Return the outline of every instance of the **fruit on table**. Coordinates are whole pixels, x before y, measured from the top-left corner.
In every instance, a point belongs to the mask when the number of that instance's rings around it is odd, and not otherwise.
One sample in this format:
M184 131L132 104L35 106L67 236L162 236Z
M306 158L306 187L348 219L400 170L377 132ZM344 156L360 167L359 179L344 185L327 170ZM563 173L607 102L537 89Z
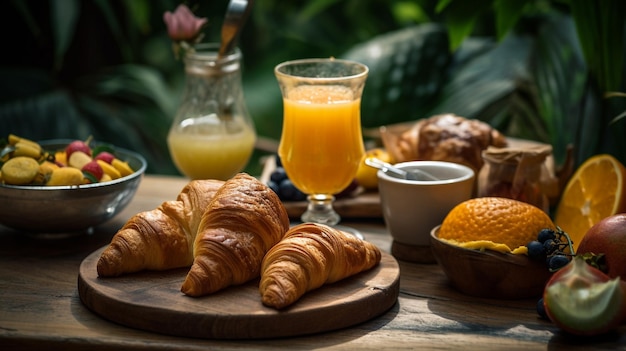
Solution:
M267 183L268 187L272 189L279 197L283 201L306 201L307 195L297 188L289 178L281 163L280 159L277 155L274 157L275 167L271 173ZM355 179L346 188L339 193L334 195L336 198L349 197L353 195L358 189L358 185Z
M13 157L21 156L30 157L28 158L38 159L42 154L41 148L38 144L34 144L24 140L19 140L14 146Z
M374 148L366 151L359 165L355 179L358 184L368 190L373 190L378 188L378 179L377 175L378 169L372 167L365 164L365 160L369 157L373 157L387 163L391 163L392 161L391 156L385 149L381 148Z
M527 254L529 258L536 260L542 260L546 262L550 271L554 272L567 265L570 261L571 254L573 250L571 241L567 233L558 228L555 230L548 228L543 228L538 234L536 240L530 241L527 245Z
M592 226L605 218L618 213L626 212L626 169L616 158L607 154L600 154L587 159L576 171L568 182L563 192L554 217L554 223L568 233L573 242L575 251L583 237Z
M67 157L68 163L68 165L75 168L81 169L88 163L92 161L92 157L82 151L76 151L72 153Z
M39 169L37 175L33 181L34 186L35 185L45 185L45 184L50 177L51 175L54 170L59 168L60 166L53 162L47 160L39 164Z
M84 184L84 176L82 171L76 168L72 167L60 167L52 172L46 184L48 186L58 186L75 185L79 185Z
M288 177L284 169L280 160L280 157L276 156L275 159L275 168L270 175L270 178L267 185L277 194L282 201L302 201L306 199L306 194L305 194L297 188L295 186Z
M626 320L626 292L619 278L612 279L602 272L586 263L582 257L577 256L567 265L554 274L545 286L543 297L543 306L549 319L561 329L573 334L590 336L602 334L616 329L622 321Z
M69 160L71 156L74 152L78 151L82 152L88 156L91 157L92 153L91 148L88 146L89 138L87 142L86 142L79 140L72 141L65 149L66 157Z
M544 211L530 204L512 199L495 197L480 197L465 201L454 207L445 218L439 230L438 237L452 244L471 249L487 249L507 253L524 254L528 253L527 243L536 239L539 232L543 229L557 230L554 223Z
M90 137L87 142L77 140L70 143L61 150L51 151L46 151L36 142L10 134L8 138L8 142L0 151L0 183L15 185L77 185L108 181L129 175L135 172L128 163L117 158L112 147L105 144L99 145L92 149L89 145Z
M620 277L622 280L626 280L626 213L620 213L603 219L590 228L581 240L576 253L584 257L592 254L597 255L602 255L607 275L612 278Z
M96 159L96 161L100 166L105 174L109 176L112 179L117 179L121 177L121 173L114 167L109 163L106 162L101 159Z
M100 160L105 162L109 164L113 163L112 162L115 158L115 156L109 152L105 151L98 153L94 158L94 160Z
M112 160L111 165L120 173L122 177L130 175L134 172L133 170L128 163L119 159L116 158Z
M82 167L81 170L86 179L91 183L95 183L102 179L104 172L102 168L98 162L94 160L91 160ZM79 152L75 153L76 154Z
M2 177L7 184L16 185L23 185L31 183L35 178L39 169L39 164L35 159L24 156L18 156L10 159L5 163L3 165L1 169Z

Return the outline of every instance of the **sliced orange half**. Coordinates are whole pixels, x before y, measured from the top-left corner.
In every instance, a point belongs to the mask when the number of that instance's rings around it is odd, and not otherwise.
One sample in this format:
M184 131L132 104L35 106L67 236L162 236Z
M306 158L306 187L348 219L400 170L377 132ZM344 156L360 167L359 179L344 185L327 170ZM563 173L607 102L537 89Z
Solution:
M591 227L602 219L617 213L626 212L626 168L614 157L607 154L600 154L587 159L576 171L568 182L563 192L555 214L554 223L568 233L573 242L575 251L582 238Z

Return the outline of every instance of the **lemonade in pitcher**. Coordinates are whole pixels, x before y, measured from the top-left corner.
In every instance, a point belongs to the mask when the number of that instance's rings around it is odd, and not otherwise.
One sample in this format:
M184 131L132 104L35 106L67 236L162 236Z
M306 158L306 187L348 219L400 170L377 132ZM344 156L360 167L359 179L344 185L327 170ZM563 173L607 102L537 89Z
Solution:
M188 177L192 179L214 179L227 180L245 167L253 151L256 135L253 127L242 121L238 117L234 117L230 127L237 129L228 133L209 133L210 128L217 128L208 124L198 123L171 130L167 140L173 161L179 170ZM225 128L221 124L218 128Z
M218 55L219 43L197 44L193 49L185 52L185 91L168 135L167 142L172 161L180 172L191 179L212 179L227 180L244 169L252 154L256 138L253 120L249 114L245 103L241 78L241 51L237 48L227 55Z

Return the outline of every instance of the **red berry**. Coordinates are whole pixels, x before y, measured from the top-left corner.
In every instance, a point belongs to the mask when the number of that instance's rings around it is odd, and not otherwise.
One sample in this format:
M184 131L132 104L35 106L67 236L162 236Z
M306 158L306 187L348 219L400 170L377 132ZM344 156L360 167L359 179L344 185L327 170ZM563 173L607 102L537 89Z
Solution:
M91 156L91 149L85 142L78 140L72 142L67 146L65 150L68 161L71 155L71 154L75 152L76 151L81 151L88 155L89 156Z
M98 153L95 158L95 160L101 160L109 164L111 164L115 156L108 152L104 151L99 153Z
M87 173L93 176L94 177L96 182L100 180L102 177L104 173L102 167L95 160L88 163L81 169L83 173Z

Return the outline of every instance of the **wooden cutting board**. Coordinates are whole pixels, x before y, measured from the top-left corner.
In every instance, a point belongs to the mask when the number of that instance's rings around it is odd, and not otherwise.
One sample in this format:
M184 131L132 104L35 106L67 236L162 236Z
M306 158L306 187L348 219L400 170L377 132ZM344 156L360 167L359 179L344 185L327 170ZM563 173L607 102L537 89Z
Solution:
M165 334L178 336L219 339L256 339L303 335L334 330L354 325L379 316L395 304L399 293L399 267L397 262L390 254L382 253L381 263L373 269L308 293L290 307L280 311L262 305L258 288L258 278L241 286L231 287L211 295L198 298L188 297L179 291L188 269L178 269L160 272L143 272L112 278L98 278L96 268L97 262L104 248L100 248L84 259L79 269L78 290L81 300L90 310L109 320L130 327Z

